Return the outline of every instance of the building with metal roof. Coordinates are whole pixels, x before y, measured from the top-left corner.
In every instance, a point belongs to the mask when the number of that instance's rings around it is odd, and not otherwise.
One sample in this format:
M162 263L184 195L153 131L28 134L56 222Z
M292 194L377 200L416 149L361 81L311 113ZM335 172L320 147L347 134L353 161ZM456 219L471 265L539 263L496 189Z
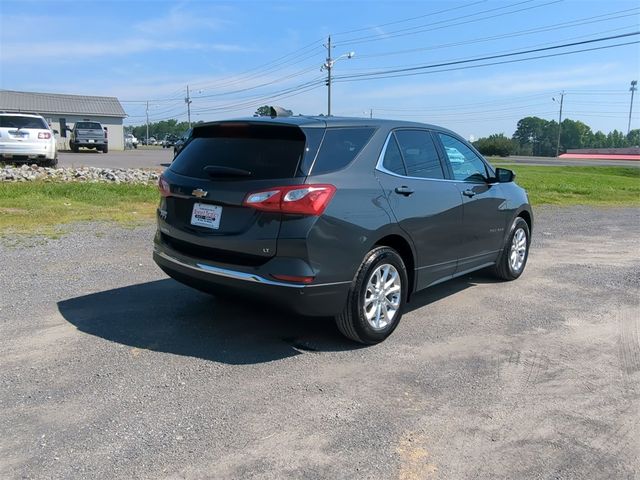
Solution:
M95 121L100 122L107 132L110 150L124 150L124 139L123 120L127 116L119 100L115 97L76 95L0 90L0 111L11 112L26 112L40 114L47 120L53 129L58 131L58 150L64 150L69 148L68 137L68 130L78 121Z

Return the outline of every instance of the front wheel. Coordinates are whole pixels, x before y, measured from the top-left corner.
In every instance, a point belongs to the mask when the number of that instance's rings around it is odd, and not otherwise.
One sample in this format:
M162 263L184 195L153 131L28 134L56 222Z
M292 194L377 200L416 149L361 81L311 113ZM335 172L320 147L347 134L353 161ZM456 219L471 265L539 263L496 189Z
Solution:
M102 148L102 152L106 154L107 152L108 154L108 146L106 145L105 144Z
M377 247L370 251L365 257L351 286L345 308L336 318L336 323L342 334L354 341L365 344L373 344L381 342L391 334L399 323L406 302L408 286L408 278L405 265L401 257L394 249L387 247Z
M498 261L494 268L494 274L499 278L505 280L515 280L522 274L526 265L528 258L530 242L530 231L527 223L522 217L517 217L513 224L502 252Z

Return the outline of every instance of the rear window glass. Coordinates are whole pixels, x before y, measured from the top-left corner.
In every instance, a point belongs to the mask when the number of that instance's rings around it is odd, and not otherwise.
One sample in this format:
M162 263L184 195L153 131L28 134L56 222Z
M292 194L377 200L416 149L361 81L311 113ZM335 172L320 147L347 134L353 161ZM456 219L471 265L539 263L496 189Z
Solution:
M75 124L75 128L80 129L102 129L102 127L100 123L96 122L78 122Z
M7 128L41 129L47 129L49 128L46 122L42 118L21 116L0 116L0 127Z
M265 179L288 178L295 176L302 157L304 155L305 137L302 131L297 127L276 125L225 124L194 128L192 137L169 168L176 173L187 176L203 178L209 177L204 169L209 166L218 167L226 167L250 172L249 179ZM236 179L248 179L245 175Z
M374 128L357 127L359 128L331 128L327 129L319 152L311 173L314 175L340 170L353 161L372 136L375 130Z

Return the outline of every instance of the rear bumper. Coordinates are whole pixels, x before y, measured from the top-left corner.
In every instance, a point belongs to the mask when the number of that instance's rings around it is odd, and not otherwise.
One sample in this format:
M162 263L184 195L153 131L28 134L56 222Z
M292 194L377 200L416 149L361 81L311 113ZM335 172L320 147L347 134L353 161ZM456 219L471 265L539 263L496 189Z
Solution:
M87 140L77 140L70 143L78 147L86 147L90 148L95 147L101 147L109 144L103 140L96 140L93 142L91 142Z
M347 281L342 282L305 285L272 280L254 268L244 267L231 267L227 265L220 265L185 256L172 250L166 245L156 240L154 247L153 258L157 265L171 277L180 282L203 291L221 295L242 295L245 300L271 303L279 307L304 316L334 316L341 312L344 307L351 282Z
M8 142L4 143L0 142L0 158L20 160L55 159L56 155L56 145L52 142L32 142Z

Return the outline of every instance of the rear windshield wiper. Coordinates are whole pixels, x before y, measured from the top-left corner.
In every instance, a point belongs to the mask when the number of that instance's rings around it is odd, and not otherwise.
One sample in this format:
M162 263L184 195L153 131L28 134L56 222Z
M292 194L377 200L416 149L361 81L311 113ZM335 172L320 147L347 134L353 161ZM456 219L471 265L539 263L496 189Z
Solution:
M236 168L223 166L209 165L205 166L203 170L211 177L248 177L252 175L252 172L247 170Z

